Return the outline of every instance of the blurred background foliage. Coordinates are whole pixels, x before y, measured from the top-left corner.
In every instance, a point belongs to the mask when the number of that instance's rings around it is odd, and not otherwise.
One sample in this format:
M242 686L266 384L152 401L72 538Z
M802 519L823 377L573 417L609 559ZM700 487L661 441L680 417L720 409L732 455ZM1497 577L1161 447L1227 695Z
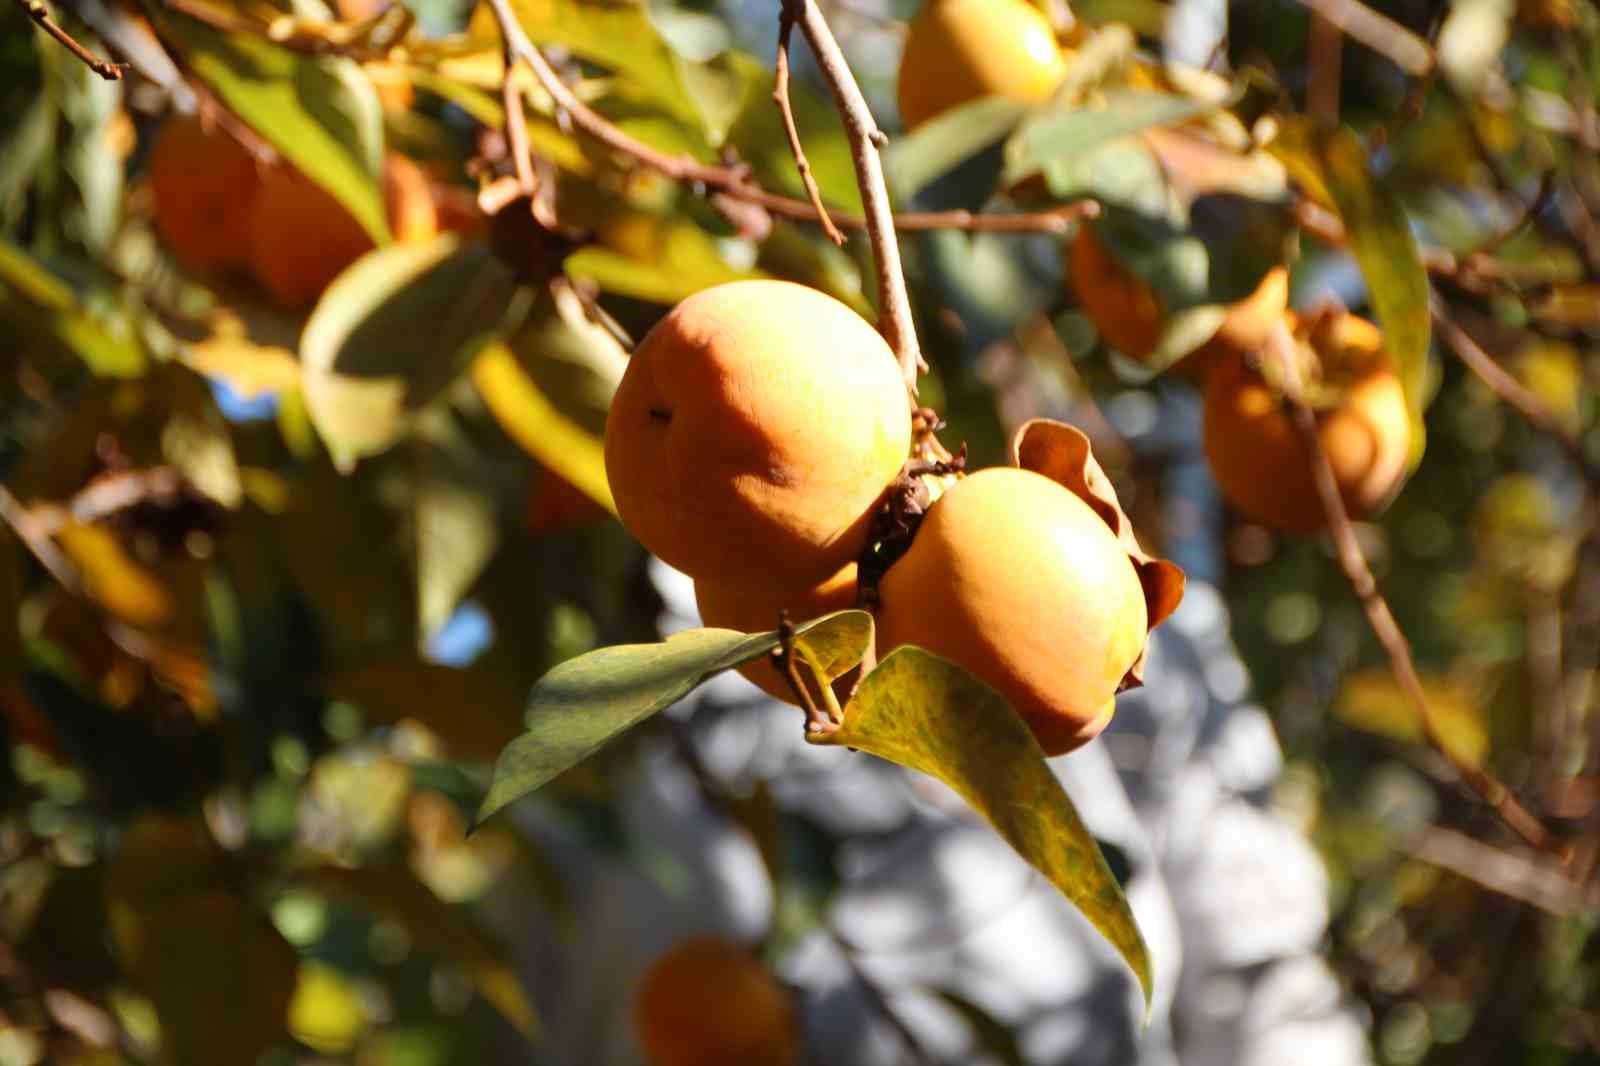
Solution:
M464 836L496 752L519 731L527 689L548 667L597 645L654 638L662 605L641 551L610 517L597 443L626 347L683 295L741 276L790 277L871 313L869 252L631 164L572 131L530 87L526 130L566 234L485 219L476 194L507 171L498 34L486 8L456 0L368 3L74 0L55 9L70 31L134 68L123 82L103 82L8 4L0 15L0 723L0 1064L355 1062L368 1066L547 1061L541 1013L560 971L508 948L531 923L581 945L561 856L507 820ZM1217 5L1097 0L1076 5L1062 35L1088 55L1095 40L1137 65L1158 54L1228 72L1223 101L1240 129L1293 121L1329 90L1432 268L1435 297L1577 441L1579 457L1527 422L1437 343L1425 366L1427 450L1395 504L1360 531L1459 757L1492 768L1578 844L1574 868L1586 875L1600 837L1600 448L1596 430L1600 321L1600 13L1582 0L1404 0L1371 6L1429 44L1438 62L1420 77L1358 43L1319 59L1308 5L1282 0ZM1274 803L1317 843L1330 871L1333 920L1326 946L1383 1063L1600 1061L1598 896L1518 848L1430 750L1323 539L1291 538L1227 515L1197 467L1195 435L1161 430L1194 415L1193 389L1110 354L1063 285L1059 236L930 231L902 237L931 373L923 391L979 465L1001 461L1010 426L1040 414L1084 423L1145 537L1223 591L1253 697L1268 708L1286 753ZM1166 226L1161 255L1202 255L1206 291L1167 294L1181 307L1232 298L1290 252L1294 306L1370 303L1350 253L1295 223L1290 186L1234 159L1221 179L1250 203L1242 215L1191 198L1176 215L1114 99L1087 133L1058 123L1030 137L976 127L896 140L889 161L903 207L1019 211L1085 196ZM711 163L738 159L765 189L804 195L770 98L775 4L518 0L518 18L604 117L654 148ZM263 160L288 159L379 239L395 228L379 179L385 151L419 163L443 239L374 250L313 307L283 307L257 278L185 265L153 228L152 150L170 114L200 112ZM634 865L671 887L671 856L621 830L615 804L642 752L672 747L671 729L631 736L551 784L538 802L572 848ZM755 792L737 808L791 900L780 921L804 927L825 910L837 840ZM896 58L913 2L824 1L878 117L893 132ZM830 205L859 209L845 140L806 57L792 92L806 150ZM1178 86L1139 125L1184 123L1206 97ZM1183 34L1196 12L1227 19L1226 42L1197 56ZM1003 168L1043 173L1045 186L993 193ZM1069 133L1095 142L1094 167L1063 147Z

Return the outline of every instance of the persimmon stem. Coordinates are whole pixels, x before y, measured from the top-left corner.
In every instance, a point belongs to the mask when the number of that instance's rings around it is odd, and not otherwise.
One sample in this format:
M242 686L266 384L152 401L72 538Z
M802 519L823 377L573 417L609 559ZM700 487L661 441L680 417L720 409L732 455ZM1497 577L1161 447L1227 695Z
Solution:
M1389 657L1392 673L1418 714L1427 740L1461 778L1518 836L1537 849L1565 861L1571 857L1571 847L1559 840L1515 798L1509 788L1487 771L1462 759L1446 742L1437 717L1424 692L1407 640L1381 591L1356 534L1321 437L1314 412L1305 399L1301 369L1287 325L1280 320L1269 337L1266 354L1279 363L1283 392L1311 458L1313 479L1327 517L1339 562L1366 614L1371 629Z
M22 8L31 20L95 73L105 80L112 81L122 80L127 64L107 61L100 58L74 38L53 19L44 0L16 0L17 5Z

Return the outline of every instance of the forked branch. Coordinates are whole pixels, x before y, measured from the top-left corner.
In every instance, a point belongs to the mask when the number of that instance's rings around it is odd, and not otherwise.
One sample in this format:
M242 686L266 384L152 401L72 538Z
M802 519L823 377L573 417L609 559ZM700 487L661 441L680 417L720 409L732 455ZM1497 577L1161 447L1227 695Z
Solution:
M1339 562L1364 609L1371 629L1388 655L1393 675L1415 708L1429 743L1447 760L1461 779L1520 837L1535 848L1565 861L1571 853L1569 847L1554 837L1541 821L1526 809L1503 783L1485 770L1462 759L1445 740L1438 719L1423 690L1407 640L1380 589L1364 553L1342 497L1313 412L1305 398L1300 366L1286 325L1279 322L1268 341L1268 353L1281 367L1283 388L1295 422L1311 456L1314 482L1328 519Z
M74 38L53 19L44 0L16 0L17 4L25 11L31 20L70 52L96 74L108 81L121 80L126 69L126 64L111 62L101 59Z

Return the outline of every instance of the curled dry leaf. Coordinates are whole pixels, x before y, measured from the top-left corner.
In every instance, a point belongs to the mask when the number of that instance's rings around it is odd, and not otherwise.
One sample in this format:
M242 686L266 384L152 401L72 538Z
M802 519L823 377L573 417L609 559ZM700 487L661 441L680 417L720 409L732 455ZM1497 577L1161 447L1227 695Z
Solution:
M1140 579L1146 597L1148 628L1152 630L1174 612L1182 599L1186 575L1175 563L1149 555L1138 542L1131 520L1122 509L1112 483L1094 457L1088 437L1073 426L1049 419L1033 419L1022 425L1012 440L1011 457L1013 465L1051 478L1084 500L1102 517L1126 549ZM1129 669L1120 687L1124 689L1141 686L1148 645Z

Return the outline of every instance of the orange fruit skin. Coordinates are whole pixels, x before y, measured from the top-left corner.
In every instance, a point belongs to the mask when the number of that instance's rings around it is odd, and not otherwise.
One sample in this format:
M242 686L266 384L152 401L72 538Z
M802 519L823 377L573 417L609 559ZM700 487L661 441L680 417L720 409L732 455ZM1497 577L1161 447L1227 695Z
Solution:
M1068 247L1069 281L1084 312L1090 317L1101 336L1110 346L1133 359L1143 359L1154 349L1161 335L1165 312L1160 300L1152 287L1117 259L1090 225L1082 225Z
M250 265L257 280L281 307L296 309L312 304L337 276L376 245L359 223L330 193L289 166L280 166L267 174L256 197L250 221ZM385 161L382 184L388 218L397 241L418 242L430 239L439 232L432 191L425 173L415 163L401 156L391 154Z
M780 608L787 611L790 621L796 624L854 606L857 588L857 564L852 562L822 582L789 590L765 581L749 585L738 585L710 578L695 580L694 591L702 621L707 627L724 628L750 633L769 631L777 627ZM798 706L793 689L768 658L738 667L739 673L775 699Z
M636 991L632 1014L636 1036L647 1061L653 1066L790 1066L796 1061L800 1040L792 1000L772 974L747 952L723 939L705 937L684 941L659 958L647 969Z
M1117 259L1091 226L1084 225L1070 243L1068 253L1069 280L1081 306L1109 345L1132 359L1144 360L1154 351L1165 327L1165 308L1152 287ZM1265 343L1267 335L1286 309L1288 296L1288 271L1280 265L1267 272L1252 294L1229 306L1224 320L1212 338L1168 368L1189 378L1203 379L1216 364L1230 354L1252 352Z
M950 109L983 96L1000 96L1026 103L1044 102L1065 77L1066 63L1048 20L1026 0L929 0L910 24L898 77L898 106L905 128L912 129Z
M1115 694L1145 645L1148 612L1143 589L1126 551L1099 515L1074 493L1042 475L1014 468L987 468L954 484L930 508L909 551L885 574L880 587L878 645L881 656L910 643L956 662L996 689L1024 719L1047 754L1058 755L1080 746L1100 733L1113 715Z
M186 268L197 270L219 270L243 266L249 259L251 210L260 182L256 161L241 144L219 129L207 130L195 116L174 116L163 124L152 152L150 168L154 226L163 242Z
M756 280L719 285L686 298L646 335L629 361L607 418L604 462L619 514L627 529L662 560L692 576L739 584L798 588L824 579L857 557L865 544L872 515L909 453L911 416L898 364L877 331L847 306L821 292L787 282Z
M1279 397L1261 376L1249 368L1242 356L1235 355L1218 365L1209 379L1204 400L1204 446L1210 467L1226 499L1243 515L1274 528L1292 532L1313 532L1326 527L1326 517L1313 478L1310 452ZM1337 407L1317 413L1318 431L1347 509L1356 518L1368 517L1386 504L1405 474L1409 460L1410 419L1401 382L1383 352L1381 332L1371 322L1346 314L1313 335L1307 322L1291 314L1287 317L1297 339L1325 355L1337 345L1368 361L1350 383L1348 393Z
M524 529L535 535L582 528L608 518L608 512L590 497L565 479L546 469L541 468L534 484L526 497L524 507Z

